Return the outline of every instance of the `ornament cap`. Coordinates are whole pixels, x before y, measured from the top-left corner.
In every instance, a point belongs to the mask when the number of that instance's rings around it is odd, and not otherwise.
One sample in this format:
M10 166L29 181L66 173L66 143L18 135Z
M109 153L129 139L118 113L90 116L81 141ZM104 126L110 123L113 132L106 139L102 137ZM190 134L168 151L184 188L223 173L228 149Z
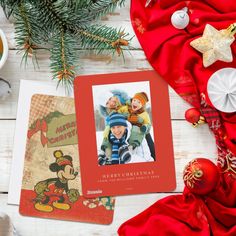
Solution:
M227 29L228 30L226 30L229 36L234 36L234 35L236 32L236 23L234 23L230 25Z
M181 10L187 13L188 12L188 8L186 7L185 7Z

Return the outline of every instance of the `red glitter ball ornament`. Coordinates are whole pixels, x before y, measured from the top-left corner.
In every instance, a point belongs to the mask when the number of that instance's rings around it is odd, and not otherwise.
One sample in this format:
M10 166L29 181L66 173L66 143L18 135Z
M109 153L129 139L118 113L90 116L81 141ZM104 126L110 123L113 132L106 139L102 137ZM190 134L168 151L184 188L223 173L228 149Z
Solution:
M220 176L219 170L215 164L209 160L204 158L197 158L188 163L188 164L185 168L183 174L183 179L186 187L193 193L200 195L205 195L209 193L215 189L218 183Z
M201 114L199 110L195 108L192 108L188 109L185 113L185 118L188 122L193 123L197 123L200 119Z

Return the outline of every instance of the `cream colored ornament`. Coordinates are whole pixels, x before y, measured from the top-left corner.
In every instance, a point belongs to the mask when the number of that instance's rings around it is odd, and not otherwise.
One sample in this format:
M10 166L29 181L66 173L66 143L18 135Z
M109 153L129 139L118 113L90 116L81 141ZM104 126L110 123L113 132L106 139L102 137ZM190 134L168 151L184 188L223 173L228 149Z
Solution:
M227 29L219 30L215 29L212 25L206 24L202 37L199 38L192 41L190 44L195 49L203 54L203 63L204 67L207 67L211 65L218 60L225 62L232 62L233 58L231 49L231 45L234 41L235 40L234 36L236 29L236 24L234 24L230 25Z
M223 112L231 113L236 111L236 69L234 68L224 68L215 72L210 78L208 82L207 87L208 96L211 102L214 106L217 109Z
M189 17L188 12L187 14L188 8L186 7L181 10L176 11L172 14L171 18L171 22L174 27L178 29L182 29L186 28L189 23Z

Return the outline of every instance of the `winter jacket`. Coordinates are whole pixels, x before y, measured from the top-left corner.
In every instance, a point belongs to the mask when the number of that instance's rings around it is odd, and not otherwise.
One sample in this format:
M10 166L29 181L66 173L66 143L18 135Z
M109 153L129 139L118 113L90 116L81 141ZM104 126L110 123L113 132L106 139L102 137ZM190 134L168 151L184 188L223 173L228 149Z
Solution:
M130 124L140 127L144 125L147 126L148 130L150 130L151 124L150 118L148 113L147 112L144 108L142 108L137 111L133 111L131 107L132 106L128 106L128 113L129 111L128 121L132 123Z
M131 152L131 161L128 163L130 163L149 162L154 160L151 155L150 150L146 141L146 139L143 139L141 145L137 147L133 150ZM111 144L108 139L103 139L102 148L106 153L111 153L111 148L112 150ZM132 126L130 122L127 121L128 126L127 129L127 136L125 141L128 145L130 139ZM107 150L108 149L110 150Z

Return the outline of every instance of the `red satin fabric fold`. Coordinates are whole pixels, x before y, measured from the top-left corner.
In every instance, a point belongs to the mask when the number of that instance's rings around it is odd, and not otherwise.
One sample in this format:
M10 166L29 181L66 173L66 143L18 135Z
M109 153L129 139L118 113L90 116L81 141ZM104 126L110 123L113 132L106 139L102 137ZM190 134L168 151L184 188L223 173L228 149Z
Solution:
M131 6L131 19L135 32L144 51L150 63L158 72L176 91L176 92L195 107L200 107L199 93L206 92L206 85L209 78L216 70L226 67L236 67L236 59L231 63L227 63L218 61L208 68L203 68L202 61L202 54L198 52L190 46L190 42L194 39L202 35L206 23L210 24L219 30L224 29L236 21L236 5L233 0L219 1L191 1L171 0L159 1L150 8L145 8L145 4L146 0L133 0ZM180 30L173 27L170 20L172 13L183 8L188 7L190 22L186 29ZM236 42L232 46L232 52L235 56L236 50ZM168 8L161 8L160 5L165 7L168 6ZM223 14L222 12L228 12Z
M236 211L235 204L227 207L214 199L211 195L203 197L198 196L191 193L186 189L182 195L169 196L158 201L140 214L129 220L120 226L118 233L121 236L180 236L184 235L189 236L232 236L236 235ZM219 189L219 192L225 192ZM220 198L219 194L217 198ZM235 202L235 195L234 200Z
M118 231L120 236L195 236L236 236L236 136L236 113L224 113L216 110L209 101L207 94L207 83L211 75L218 70L227 67L231 67L236 68L236 41L231 46L234 59L232 63L227 63L218 61L212 65L206 68L203 67L202 58L202 54L197 51L189 45L192 40L201 36L207 23L213 25L217 30L225 29L231 24L236 22L236 4L235 0L194 0L190 1L174 0L160 0L155 1L147 8L145 8L146 0L132 0L130 14L133 27L136 34L148 60L156 71L168 82L180 96L193 106L200 109L215 137L218 150L218 155L217 162L221 176L220 182L216 189L206 196L200 196L190 193L186 188L182 195L169 196L158 201L143 212L121 225ZM190 22L186 29L180 30L173 27L170 20L171 16L176 10L180 10L185 7L188 7L188 13L190 18Z

